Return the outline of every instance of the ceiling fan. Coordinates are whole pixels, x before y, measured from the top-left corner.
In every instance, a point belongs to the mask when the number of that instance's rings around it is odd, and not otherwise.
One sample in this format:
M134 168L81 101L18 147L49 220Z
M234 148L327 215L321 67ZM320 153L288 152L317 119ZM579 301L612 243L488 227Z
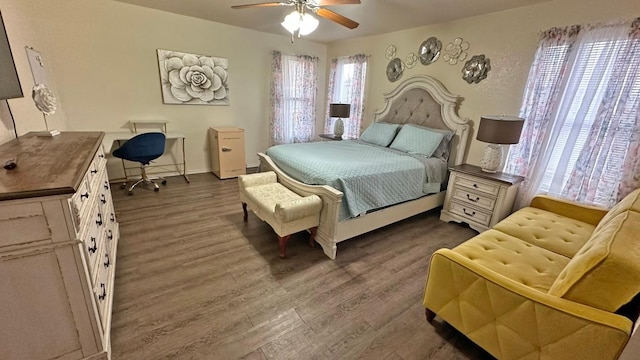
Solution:
M355 4L360 4L360 0L289 0L282 2L270 2L230 6L234 9L240 9L256 7L265 7L288 6L296 8L293 12L286 16L281 25L291 33L292 37L296 31L299 38L302 35L306 35L314 31L318 25L318 20L311 16L307 12L313 12L319 16L337 23L350 29L358 27L359 23L328 9L324 8L325 6Z

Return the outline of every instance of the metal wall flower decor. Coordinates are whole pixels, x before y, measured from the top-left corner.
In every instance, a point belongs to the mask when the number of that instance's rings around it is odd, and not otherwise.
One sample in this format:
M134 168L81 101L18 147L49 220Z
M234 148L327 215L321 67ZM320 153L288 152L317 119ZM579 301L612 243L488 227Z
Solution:
M404 66L400 58L394 58L388 63L386 73L387 77L390 82L394 82L401 78L404 70Z
M163 99L164 104L192 104L215 105L229 105L228 68L228 59L203 55L199 55L158 49L158 57Z
M465 64L462 70L462 77L468 84L474 83L478 83L487 77L487 73L491 70L490 59L485 57L485 55L475 55L469 60Z

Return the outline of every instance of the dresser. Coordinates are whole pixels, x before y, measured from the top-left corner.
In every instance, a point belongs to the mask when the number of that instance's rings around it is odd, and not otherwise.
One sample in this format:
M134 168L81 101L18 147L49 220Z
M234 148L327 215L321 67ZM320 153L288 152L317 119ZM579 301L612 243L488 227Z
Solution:
M244 140L244 130L236 127L222 127L218 128L209 128L209 140L210 144L212 172L220 179L232 178L246 173L245 145Z
M104 134L100 132L64 132L54 137L40 137L32 132L0 146L0 152L3 162L9 158L17 158L17 167L12 170L0 170L0 359L110 359L110 330L117 246L119 230L114 211L106 169L106 159L101 145Z
M439 219L447 222L451 221L468 223L470 227L479 232L485 231L510 214L512 209L519 185L524 179L523 177L500 172L494 173L483 172L480 167L466 164L449 167L450 174L444 206Z

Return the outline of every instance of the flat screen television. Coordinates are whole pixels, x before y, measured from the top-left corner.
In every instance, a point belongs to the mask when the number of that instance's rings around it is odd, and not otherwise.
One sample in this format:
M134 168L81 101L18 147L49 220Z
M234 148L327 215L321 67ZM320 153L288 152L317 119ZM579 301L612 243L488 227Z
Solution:
M15 66L10 46L2 18L2 14L0 12L0 25L1 23L0 32L0 100L23 97L21 86Z

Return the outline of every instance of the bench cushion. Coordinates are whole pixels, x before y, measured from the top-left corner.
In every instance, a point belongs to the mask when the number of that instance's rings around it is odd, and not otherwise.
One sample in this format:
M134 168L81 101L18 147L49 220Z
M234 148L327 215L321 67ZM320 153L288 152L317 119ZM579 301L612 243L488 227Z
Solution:
M300 196L285 187L279 183L271 183L263 185L249 187L244 189L246 195L249 200L263 211L270 213L275 213L276 204L301 198Z
M517 211L494 226L494 229L522 240L534 245L567 257L572 258L582 247L590 237L596 227L587 223L533 207L527 207Z

